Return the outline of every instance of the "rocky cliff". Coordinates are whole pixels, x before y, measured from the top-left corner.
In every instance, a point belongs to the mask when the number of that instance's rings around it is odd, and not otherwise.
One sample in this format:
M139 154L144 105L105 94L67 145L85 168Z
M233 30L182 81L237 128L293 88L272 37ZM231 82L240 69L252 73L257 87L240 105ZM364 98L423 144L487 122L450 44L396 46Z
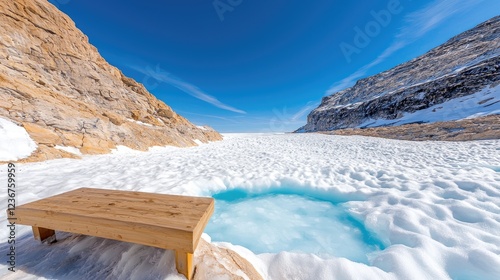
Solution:
M75 157L75 155L64 151L65 147L72 147L84 154L96 154L107 153L118 145L123 145L134 149L145 150L149 147L157 145L194 146L196 138L203 142L221 140L221 135L209 128L198 128L176 113L171 108L148 92L144 86L125 76L116 68L107 63L71 19L45 0L18 0L14 1L0 1L0 116L24 127L34 141L38 144L38 148L29 160L41 160L62 157Z
M349 128L361 128L383 126L391 126L412 123L423 123L439 121L450 121L475 116L482 116L490 114L500 114L500 34L500 15L453 38L444 44L417 58L377 75L360 80L352 87L323 98L321 105L308 115L307 124L298 132L325 131Z

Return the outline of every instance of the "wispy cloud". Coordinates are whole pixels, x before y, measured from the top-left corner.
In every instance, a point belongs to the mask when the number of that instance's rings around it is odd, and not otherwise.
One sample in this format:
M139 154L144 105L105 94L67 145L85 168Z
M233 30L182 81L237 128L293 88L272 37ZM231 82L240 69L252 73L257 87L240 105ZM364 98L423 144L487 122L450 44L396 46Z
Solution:
M240 124L241 122L234 120L238 118L237 117L229 118L227 118L219 116L203 114L196 113L184 111L178 110L176 111L184 115L189 115L200 116L204 118L210 118L219 119L227 122L231 122L235 123Z
M287 107L285 107L280 110L274 108L272 111L274 116L268 120L269 128L264 131L276 132L280 132L291 131L297 129L299 125L303 125L305 121L304 116L319 105L319 102L309 101L307 104L294 113L289 113Z
M300 120L301 118L319 105L319 102L314 102L310 101L296 113L289 119L293 122Z
M148 79L153 79L158 82L162 82L167 83L198 99L199 99L219 108L241 114L246 114L246 112L242 110L236 108L223 103L216 98L204 92L196 86L192 84L186 82L177 77L162 69L157 64L156 69L154 69L148 66L144 68L136 66L129 66L133 69L139 72L144 74L146 76L143 82L146 86L152 82ZM155 87L155 84L151 85Z
M460 1L452 0L437 0L422 9L410 14L405 18L407 25L403 27L397 37L403 39L415 40L423 36L448 18L460 12L468 10L471 7L479 4L485 0L464 0Z
M326 95L330 95L354 85L355 81L365 76L370 69L386 60L386 59L397 51L419 39L438 26L444 21L454 15L460 12L465 11L471 7L479 4L485 0L465 0L461 1L451 0L436 0L423 8L406 16L404 25L396 35L393 43L386 49L374 60L347 77L336 83L326 92Z

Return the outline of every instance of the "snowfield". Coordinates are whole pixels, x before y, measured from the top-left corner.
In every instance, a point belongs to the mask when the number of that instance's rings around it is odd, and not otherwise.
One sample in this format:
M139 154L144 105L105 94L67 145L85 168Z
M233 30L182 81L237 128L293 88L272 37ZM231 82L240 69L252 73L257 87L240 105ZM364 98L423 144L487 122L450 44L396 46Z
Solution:
M85 157L81 160L56 160L39 163L17 165L17 203L21 204L81 187L103 188L201 196L209 196L232 189L243 189L251 193L281 192L325 197L338 203L384 244L384 249L367 254L367 265L344 258L331 257L326 258L304 253L288 252L254 254L245 248L223 243L217 245L232 248L250 261L266 280L308 279L500 279L500 140L465 142L411 142L363 137L330 136L315 134L245 135L231 135L222 141L191 148L155 148L148 152L131 152L124 150L109 155ZM184 279L175 270L173 252L145 246L67 233L58 233L58 242L50 246L40 244L33 239L30 227L17 225L17 273L8 272L5 254L8 250L6 214L1 210L1 246L0 279ZM6 182L6 164L0 167L1 181ZM7 203L6 185L0 195L3 206ZM294 218L284 216L283 221Z

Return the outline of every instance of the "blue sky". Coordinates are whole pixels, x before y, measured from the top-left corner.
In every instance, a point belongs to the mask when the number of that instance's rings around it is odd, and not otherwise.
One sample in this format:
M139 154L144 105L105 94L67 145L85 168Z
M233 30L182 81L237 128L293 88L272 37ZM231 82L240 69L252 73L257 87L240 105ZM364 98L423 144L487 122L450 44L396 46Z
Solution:
M209 125L221 132L250 132L293 131L306 123L307 114L319 104L322 97L352 85L358 79L379 73L422 54L464 31L498 14L500 10L500 0L374 0L344 1L320 0L316 1L252 0L170 0L155 1L109 0L103 1L49 0L72 18L106 60L120 69L127 75L142 83L156 96L196 125Z

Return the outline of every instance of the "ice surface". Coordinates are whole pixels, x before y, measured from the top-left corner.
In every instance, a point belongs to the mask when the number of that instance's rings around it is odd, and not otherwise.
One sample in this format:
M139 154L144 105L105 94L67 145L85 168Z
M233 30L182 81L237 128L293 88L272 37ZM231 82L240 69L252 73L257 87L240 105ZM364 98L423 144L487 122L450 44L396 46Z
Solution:
M462 142L411 142L363 137L348 137L311 134L285 134L281 135L229 135L224 141L188 148L156 148L148 152L122 153L85 157L81 160L65 159L17 165L17 203L21 204L84 186L90 187L178 194L211 196L240 188L249 194L258 194L262 200L271 194L296 195L331 201L342 206L342 211L361 223L361 227L374 234L385 247L368 255L365 263L340 257L319 257L313 254L289 252L254 254L241 247L232 247L253 263L267 280L311 279L500 279L500 140ZM5 260L0 255L0 279L35 279L39 278L60 279L182 279L175 271L172 252L153 248L99 238L59 233L59 242L50 246L42 245L33 240L30 227L17 225L17 273L8 272ZM0 252L7 252L7 230L0 230ZM0 211L0 228L6 229L7 221L5 211ZM6 165L0 167L0 181L6 182ZM0 192L0 201L7 202L7 191ZM298 211L292 203L287 213ZM301 201L305 204L310 202L317 206L317 201ZM275 235L283 231L277 226ZM281 220L290 220L288 213ZM233 246L226 243L216 243L222 246Z
M0 161L12 161L28 157L31 153L37 149L36 143L31 139L29 135L24 128L19 126L4 118L0 118Z
M275 194L251 195L242 190L221 193L213 196L217 199L215 212L206 229L213 241L223 241L246 247L256 253L277 253L284 251L303 253L312 253L326 258L334 256L347 258L354 261L368 263L367 254L384 246L358 222L346 213L342 206L331 202L306 196L274 193Z

